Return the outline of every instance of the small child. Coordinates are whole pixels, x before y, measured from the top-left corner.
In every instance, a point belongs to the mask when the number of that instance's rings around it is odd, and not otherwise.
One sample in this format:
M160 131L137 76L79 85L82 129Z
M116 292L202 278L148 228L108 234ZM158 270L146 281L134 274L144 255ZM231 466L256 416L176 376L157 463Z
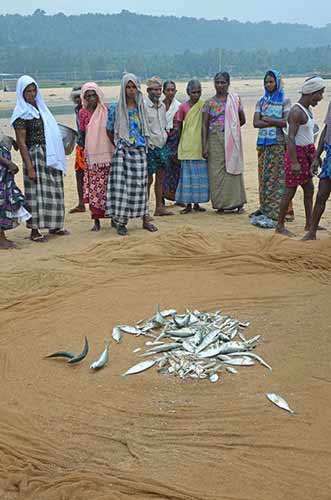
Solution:
M12 146L17 149L16 141L0 132L0 249L7 249L15 247L14 243L6 238L5 231L12 229L18 225L20 221L28 220L31 216L24 207L24 197L14 180L14 176L19 170L16 164L12 162L10 151Z
M315 159L313 165L315 172L322 163L322 167L319 177L319 185L311 220L309 231L304 236L303 240L316 240L316 233L321 217L325 210L326 203L331 193L331 101L329 105L325 120L325 126L320 137ZM321 160L321 156L324 150L325 154L323 164Z

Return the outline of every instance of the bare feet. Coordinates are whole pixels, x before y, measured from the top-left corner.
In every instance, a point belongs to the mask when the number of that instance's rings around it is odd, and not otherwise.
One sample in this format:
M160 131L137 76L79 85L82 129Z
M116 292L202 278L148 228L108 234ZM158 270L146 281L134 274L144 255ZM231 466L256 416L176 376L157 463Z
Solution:
M12 241L5 238L1 238L0 241L0 249L12 249L16 247L16 245Z
M155 225L150 222L144 220L143 223L142 228L150 232L154 232L158 231L158 229Z
M69 211L70 214L77 213L82 213L86 211L86 209L84 205L79 205L75 207L70 210Z
M308 231L304 236L302 239L302 241L305 241L316 240L316 233L314 233L310 231Z
M275 230L276 233L288 237L294 237L295 235L295 234L288 230L283 226L277 226Z
M95 219L95 221L93 227L92 226L91 231L96 232L100 231L101 226L100 223L99 219Z
M155 216L169 216L174 215L174 213L168 210L164 207L160 207L156 209L154 213Z

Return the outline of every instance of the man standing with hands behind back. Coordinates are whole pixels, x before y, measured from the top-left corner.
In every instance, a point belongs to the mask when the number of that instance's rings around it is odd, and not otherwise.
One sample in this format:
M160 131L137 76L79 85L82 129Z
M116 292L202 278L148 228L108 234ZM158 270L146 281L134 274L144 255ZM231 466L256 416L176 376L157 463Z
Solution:
M160 101L162 93L162 82L159 77L155 76L147 81L147 91L148 97L145 98L145 103L147 116L150 132L148 143L147 164L148 168L148 194L150 194L150 189L153 182L153 177L155 173L155 192L156 204L154 216L164 216L173 215L173 212L166 209L163 203L163 182L168 159L168 152L166 146L167 137L166 124L166 109L164 103Z

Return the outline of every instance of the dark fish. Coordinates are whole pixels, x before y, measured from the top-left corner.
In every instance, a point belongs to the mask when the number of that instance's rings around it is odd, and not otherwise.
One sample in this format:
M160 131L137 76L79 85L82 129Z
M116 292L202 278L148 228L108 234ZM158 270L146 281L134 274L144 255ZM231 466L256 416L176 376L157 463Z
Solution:
M69 352L65 351L58 351L60 352L56 352L50 355L46 356L46 358L52 358L63 357L71 359L75 357L75 355Z
M87 356L89 349L88 341L86 335L85 338L85 342L83 350L81 353L68 360L68 363L72 364L78 362L82 360Z

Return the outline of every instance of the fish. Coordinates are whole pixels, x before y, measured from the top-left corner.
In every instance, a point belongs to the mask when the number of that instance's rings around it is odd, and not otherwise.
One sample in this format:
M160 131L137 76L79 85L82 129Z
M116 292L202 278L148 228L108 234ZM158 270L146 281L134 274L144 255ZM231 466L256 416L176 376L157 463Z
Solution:
M239 322L239 327L244 328L248 328L250 326L250 322L248 321L246 322Z
M190 320L190 316L191 315L187 314L183 316L174 316L174 318L173 318L176 325L180 328L182 328L188 325Z
M236 358L234 358L229 360L223 361L226 364L237 366L251 366L255 364L253 360L248 357L244 356Z
M166 344L159 346L157 346L153 349L146 351L145 352L142 356L146 356L156 354L161 352L165 352L181 347L181 344L179 343L172 343L170 344Z
M213 343L218 339L221 332L218 330L213 330L207 334L199 345L196 350L196 354L200 352L208 346Z
M177 312L176 309L167 309L169 310L164 310L159 313L164 317L164 318L176 315Z
M221 352L222 346L222 345L219 346L211 347L208 349L206 349L198 353L197 354L199 358L208 358L216 356Z
M112 333L112 337L118 344L121 340L122 336L121 332L121 328L118 326L117 326L113 328Z
M140 335L142 333L141 330L140 330L135 327L128 325L121 325L119 328L124 332L130 334L136 335Z
M243 352L248 350L249 348L246 344L242 342L230 341L229 342L222 344L220 353L223 354L228 354L232 352Z
M141 351L141 348L139 347L135 349L134 348L133 353L137 353L137 352Z
M154 366L157 361L156 359L151 359L153 360L149 360L141 362L135 365L130 368L123 374L121 375L124 376L131 375L140 373Z
M191 328L183 328L179 330L167 330L166 332L166 336L173 337L180 337L184 338L185 337L190 337L195 335L195 330L194 330Z
M210 382L214 383L218 381L219 379L219 377L217 373L212 373L209 377Z
M254 353L249 352L245 352L244 355L256 359L261 364L267 368L271 371L272 371L272 367L267 363L258 355ZM235 353L230 353L231 356L239 355L241 356L244 354L241 352L233 352Z
M250 345L255 343L259 341L262 337L261 335L258 335L250 339L247 339L245 342Z
M165 325L166 321L163 316L160 312L159 306L158 305L156 313L152 320L155 326L157 327L161 327Z
M266 393L266 396L273 404L286 411L293 415L295 413L294 412L289 406L286 400L284 399L280 396L274 393Z
M87 337L85 335L85 340L84 347L81 353L68 360L68 363L73 364L82 360L87 356L89 350L89 346Z
M66 351L59 351L45 357L47 358L45 359L50 358L54 358L63 357L71 359L75 357L75 355L70 352Z
M90 366L90 369L98 370L104 367L108 361L109 359L109 350L110 344L108 343L105 349L97 361L93 362Z
M225 367L228 372L232 374L237 374L238 372L239 371L234 368L230 367L226 366L228 367Z

